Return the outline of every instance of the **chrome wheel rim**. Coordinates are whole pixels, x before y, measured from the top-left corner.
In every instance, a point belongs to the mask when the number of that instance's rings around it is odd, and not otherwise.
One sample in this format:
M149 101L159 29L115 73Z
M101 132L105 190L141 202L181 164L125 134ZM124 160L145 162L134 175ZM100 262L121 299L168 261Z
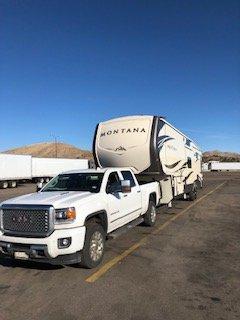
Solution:
M90 242L90 256L93 261L97 261L102 257L104 246L104 241L102 235L99 231L95 231L92 236Z
M150 214L151 220L153 222L155 222L156 218L156 208L153 206L152 206Z

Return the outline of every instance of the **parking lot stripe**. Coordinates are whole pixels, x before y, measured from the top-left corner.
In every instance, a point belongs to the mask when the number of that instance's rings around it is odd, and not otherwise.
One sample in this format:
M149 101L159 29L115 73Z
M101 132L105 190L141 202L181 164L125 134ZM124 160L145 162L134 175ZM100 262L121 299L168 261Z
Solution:
M195 201L193 203L183 210L158 227L152 232L148 235L144 237L139 241L130 247L122 253L110 260L99 269L91 275L84 280L89 283L93 283L99 279L101 277L109 270L119 262L129 255L141 246L145 244L146 243L148 238L153 234L157 234L158 233L164 229L175 220L191 209L191 208L195 206L201 201L210 195L223 186L227 182L223 182L212 190Z

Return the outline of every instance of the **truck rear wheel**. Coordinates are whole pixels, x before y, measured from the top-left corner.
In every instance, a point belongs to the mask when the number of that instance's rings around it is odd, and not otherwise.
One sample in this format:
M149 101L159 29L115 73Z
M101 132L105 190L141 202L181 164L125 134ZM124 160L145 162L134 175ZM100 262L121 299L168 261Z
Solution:
M94 268L101 263L104 253L105 247L105 243L106 235L104 230L102 226L94 221L87 224L86 229L85 243L81 255L81 266L82 266L89 269Z
M148 209L146 213L145 213L143 217L144 219L144 225L151 227L155 224L156 220L156 207L155 203L151 200L150 199Z

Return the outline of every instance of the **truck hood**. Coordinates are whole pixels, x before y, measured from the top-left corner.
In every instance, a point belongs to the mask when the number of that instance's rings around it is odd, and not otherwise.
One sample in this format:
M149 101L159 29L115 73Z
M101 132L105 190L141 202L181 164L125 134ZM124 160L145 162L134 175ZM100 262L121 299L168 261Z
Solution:
M9 204L24 205L30 204L28 205L51 205L57 208L72 206L73 206L75 202L81 200L85 199L94 195L95 194L93 194L89 192L78 192L73 191L69 192L41 192L29 194L10 199L3 202L1 203L5 205Z

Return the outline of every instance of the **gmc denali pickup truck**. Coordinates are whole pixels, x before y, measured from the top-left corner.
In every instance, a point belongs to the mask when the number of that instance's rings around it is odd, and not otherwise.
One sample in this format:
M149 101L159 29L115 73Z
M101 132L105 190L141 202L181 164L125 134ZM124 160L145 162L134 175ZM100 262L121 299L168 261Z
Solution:
M74 264L78 263L85 267L90 268L96 267L102 260L105 247L105 238L117 229L141 217L146 226L153 226L156 219L156 208L160 199L160 190L158 182L150 182L139 185L132 169L128 168L107 168L103 169L72 171L60 174L54 178L38 192L18 197L5 201L1 205L0 251L4 254L16 259L24 259L59 264Z

